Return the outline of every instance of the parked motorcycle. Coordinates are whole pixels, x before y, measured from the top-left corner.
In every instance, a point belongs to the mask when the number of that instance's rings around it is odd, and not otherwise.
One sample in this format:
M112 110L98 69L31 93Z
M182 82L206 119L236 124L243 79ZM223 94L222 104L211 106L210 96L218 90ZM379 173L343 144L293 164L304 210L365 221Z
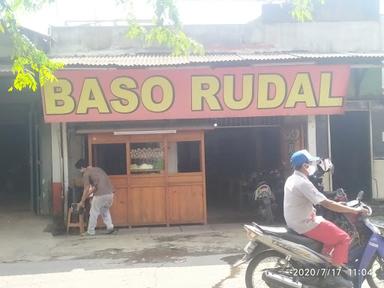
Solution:
M273 207L275 204L275 198L271 188L266 182L263 181L259 183L252 196L252 200L254 201L254 205L256 213L256 217L262 221L267 224L272 224L274 221Z
M354 239L349 252L349 259L348 268L338 269L331 269L331 259L327 256L321 254L322 244L284 227L273 227L263 226L253 223L244 227L250 240L244 249L245 255L235 266L248 262L245 281L247 288L259 288L266 287L283 288L287 287L316 288L331 287L326 283L330 276L342 276L353 281L354 288L360 288L365 279L372 288L384 287L384 235L384 228L375 226L366 216L348 215L349 220L358 228L359 238ZM350 207L357 207L361 206L369 210L369 215L373 214L371 208L361 201L363 193L359 193L358 199L345 203Z
M259 221L265 224L272 224L277 218L281 218L280 207L281 209L282 204L278 203L276 198L275 192L280 191L278 187L283 188L279 181L281 177L280 176L280 172L277 170L272 170L267 172L267 171L255 173L252 173L246 180L242 182L242 190L247 192L247 202L252 210L255 211L255 218Z

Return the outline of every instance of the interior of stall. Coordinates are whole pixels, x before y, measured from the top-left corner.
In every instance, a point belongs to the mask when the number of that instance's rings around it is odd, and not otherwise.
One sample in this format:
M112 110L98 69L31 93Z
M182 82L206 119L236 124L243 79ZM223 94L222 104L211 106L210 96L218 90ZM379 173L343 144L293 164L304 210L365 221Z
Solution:
M372 195L370 157L369 113L362 111L357 111L353 112L348 112L343 115L335 115L330 118L331 134L332 161L335 167L333 175L333 189L343 188L350 199L354 199L359 191L363 190L365 193L365 199L371 199Z
M27 120L27 110L20 107L9 105L0 108L0 114L5 115L4 121L0 121L0 207L10 209L29 209L30 201L30 186L29 153L29 128Z
M205 137L206 151L206 174L207 196L208 222L212 223L218 221L231 221L255 219L254 193L258 186L263 183L267 183L270 187L275 197L276 203L279 206L275 209L277 218L281 217L283 194L283 186L284 180L282 175L281 148L281 128L277 127L247 127L225 128L206 131Z

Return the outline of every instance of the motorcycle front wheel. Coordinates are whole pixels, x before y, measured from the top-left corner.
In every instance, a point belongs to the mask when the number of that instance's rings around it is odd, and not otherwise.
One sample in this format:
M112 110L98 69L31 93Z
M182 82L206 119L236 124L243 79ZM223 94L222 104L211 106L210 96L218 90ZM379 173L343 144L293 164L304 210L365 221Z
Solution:
M376 257L373 262L369 271L367 271L366 279L368 283L371 288L379 288L384 287L384 260L377 256Z
M246 270L245 281L247 288L271 288L262 279L262 275L264 270L278 267L279 263L279 260L283 259L287 256L275 251L269 250L256 255L256 257L252 259L248 266Z

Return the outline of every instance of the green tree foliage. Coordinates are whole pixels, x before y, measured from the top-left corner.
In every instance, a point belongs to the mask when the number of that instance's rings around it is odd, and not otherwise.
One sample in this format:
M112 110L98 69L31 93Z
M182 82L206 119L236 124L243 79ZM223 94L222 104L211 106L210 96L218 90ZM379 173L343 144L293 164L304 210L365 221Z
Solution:
M175 0L149 0L154 10L153 26L146 27L139 25L135 19L134 15L131 15L130 20L130 25L127 34L128 38L139 38L144 39L145 43L149 45L156 43L162 46L166 46L170 48L174 56L194 54L203 54L204 50L202 45L187 36L183 31L177 8L175 4ZM119 1L124 2L124 0Z
M33 10L39 8L43 4L47 2L46 0L16 0L8 3L6 0L0 0L0 32L5 33L10 39L13 45L12 64L12 71L15 76L13 87L8 88L10 92L14 89L19 90L26 88L36 91L38 83L43 86L47 81L51 81L55 80L54 72L64 66L60 63L51 61L45 53L37 48L20 30L15 19L14 11L21 9Z
M292 0L293 8L291 13L292 13L293 18L298 20L302 22L307 21L311 21L312 19L312 13L314 8L313 3L314 5L314 0ZM322 4L324 4L325 0L315 0Z

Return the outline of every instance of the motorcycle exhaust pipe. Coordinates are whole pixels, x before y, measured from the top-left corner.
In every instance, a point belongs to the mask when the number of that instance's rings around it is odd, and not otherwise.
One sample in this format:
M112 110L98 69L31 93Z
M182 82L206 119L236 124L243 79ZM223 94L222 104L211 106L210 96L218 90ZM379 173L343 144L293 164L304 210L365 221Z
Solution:
M302 288L304 287L302 283L293 281L290 277L283 275L271 272L272 271L265 271L262 276L262 280L272 287L291 288Z

